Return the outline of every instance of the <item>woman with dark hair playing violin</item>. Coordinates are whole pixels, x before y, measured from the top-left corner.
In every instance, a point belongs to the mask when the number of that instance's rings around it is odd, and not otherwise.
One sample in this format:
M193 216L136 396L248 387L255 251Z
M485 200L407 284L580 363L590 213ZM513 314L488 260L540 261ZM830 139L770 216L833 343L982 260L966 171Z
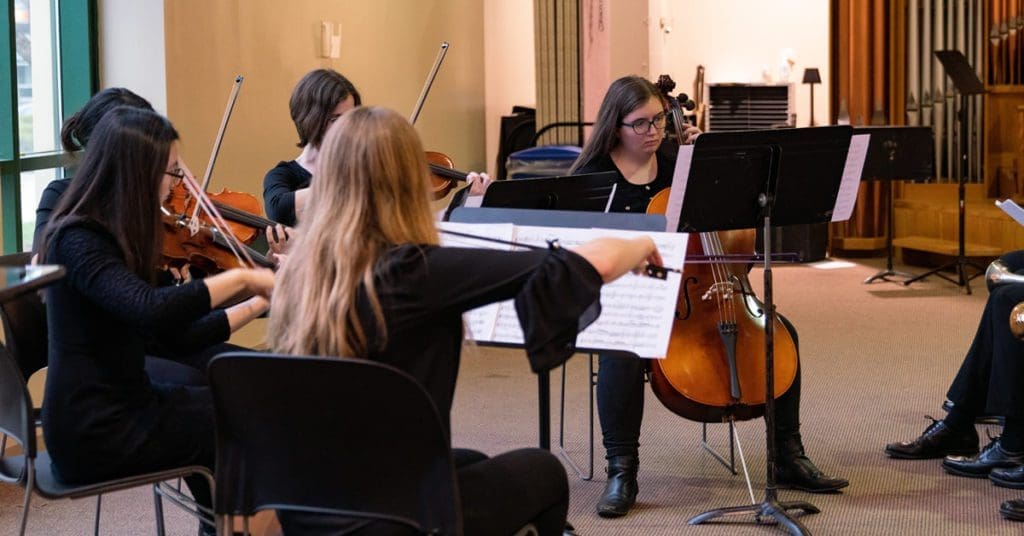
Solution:
M302 150L298 157L293 160L279 163L267 173L264 179L264 205L269 219L290 226L295 226L298 214L302 212L308 200L310 182L318 158L320 146L328 127L346 112L362 104L361 95L355 87L345 76L331 69L317 69L306 74L295 87L289 102L290 115L295 125L299 140L298 145Z
M652 196L671 185L675 161L657 150L663 141L667 122L665 105L660 90L645 78L629 76L613 81L602 103L592 132L580 156L574 164L571 173L614 171L620 173L611 211L644 213ZM604 517L618 517L626 514L635 502L638 489L639 442L644 400L644 375L647 363L642 360L601 355L597 383L597 402L608 466L608 478L605 490L597 507L598 514ZM777 458L776 477L779 485L811 492L834 491L848 486L848 480L826 476L806 456L799 432L800 379L798 371L794 384L777 400ZM682 143L692 142L701 132L693 126L684 129ZM796 331L788 321L781 319L796 341Z
M264 178L264 206L269 218L288 226L294 226L308 203L309 187L315 173L321 144L329 127L343 115L362 104L362 97L351 81L340 73L330 69L318 69L305 74L295 87L289 102L290 113L299 138L298 146L303 150L295 160L279 162ZM466 180L469 185L469 195L482 195L491 181L487 174L472 172L467 174Z
M64 266L68 276L46 290L49 337L49 366L43 410L43 430L55 474L65 482L86 483L177 466L198 465L214 467L214 429L212 401L208 387L152 382L143 365L147 342L157 339L185 353L226 340L230 333L266 311L275 276L270 270L234 269L178 286L154 286L163 235L160 206L181 174L176 142L178 134L166 119L152 111L120 107L105 114L96 127L74 180L53 212L40 245L43 261ZM197 502L211 506L211 493L203 477L186 479ZM238 294L255 296L227 309L216 308Z
M197 385L207 384L205 368L211 358L221 352L244 350L238 346L224 342L183 354L157 340L148 340L147 344L146 371L157 382ZM105 115L112 110L122 107L153 111L151 104L144 98L126 88L114 87L99 91L77 112L65 121L61 130L61 140L64 150L70 153L87 152L94 130ZM42 253L41 246L44 231L54 211L73 182L74 177L53 180L45 189L40 199L36 213L36 226L33 251L37 257ZM180 269L160 270L157 275L157 281L164 285L185 282L190 278L190 271L187 265ZM268 240L275 252L283 248L284 241L274 241L268 228Z

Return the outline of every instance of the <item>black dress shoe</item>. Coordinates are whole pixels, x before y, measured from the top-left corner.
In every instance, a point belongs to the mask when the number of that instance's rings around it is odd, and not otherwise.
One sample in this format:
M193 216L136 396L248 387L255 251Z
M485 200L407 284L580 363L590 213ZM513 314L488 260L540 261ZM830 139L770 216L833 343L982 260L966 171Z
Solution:
M1015 521L1024 521L1024 500L1020 499L1016 499L1012 500L1009 500L1002 503L999 510L1001 515L1007 519Z
M989 475L989 478L995 486L1016 489L1024 489L1024 465L1011 468L997 468L992 470Z
M885 448L885 453L892 458L905 459L923 459L940 458L950 455L972 455L977 453L979 440L977 433L973 426L963 432L957 432L948 427L944 422L927 417L933 421L918 438L908 442L889 443Z
M831 492L847 487L849 483L847 479L828 477L806 456L799 433L783 438L777 449L777 457L775 471L775 478L777 486L781 488L796 489L814 493Z
M948 472L955 475L976 478L986 478L993 469L1002 468L1014 468L1024 464L1024 453L1009 453L1003 450L997 437L991 441L978 455L973 457L959 456L947 456L942 463L942 467Z
M609 458L607 471L608 477L605 489L597 507L597 512L600 517L612 518L625 516L635 503L638 490L637 476L638 466L638 456L616 456Z

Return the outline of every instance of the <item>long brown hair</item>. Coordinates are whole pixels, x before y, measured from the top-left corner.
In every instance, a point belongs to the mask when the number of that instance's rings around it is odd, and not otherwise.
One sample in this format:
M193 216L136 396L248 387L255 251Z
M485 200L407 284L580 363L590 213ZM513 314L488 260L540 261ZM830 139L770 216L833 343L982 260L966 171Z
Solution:
M312 183L309 205L299 225L298 238L278 274L268 329L268 340L275 351L297 355L315 355L366 358L371 349L357 311L357 300L365 296L375 314L377 343L382 344L386 333L382 309L376 293L373 279L374 267L388 247L404 244L438 244L438 236L428 195L428 173L422 145L417 134L407 120L394 111L377 107L362 107L346 113L329 131L321 148L318 176Z
M600 106L594 127L580 155L571 167L570 174L610 153L620 142L618 131L624 118L635 110L643 106L653 97L662 98L660 92L656 86L646 79L638 76L627 76L615 80L610 86Z
M92 132L88 149L68 189L54 210L45 231L41 252L46 255L48 246L59 229L72 223L87 221L101 226L113 236L123 253L127 267L143 278L152 282L162 246L160 207L160 187L173 143L180 136L167 119L152 111L128 107L117 107L105 114Z

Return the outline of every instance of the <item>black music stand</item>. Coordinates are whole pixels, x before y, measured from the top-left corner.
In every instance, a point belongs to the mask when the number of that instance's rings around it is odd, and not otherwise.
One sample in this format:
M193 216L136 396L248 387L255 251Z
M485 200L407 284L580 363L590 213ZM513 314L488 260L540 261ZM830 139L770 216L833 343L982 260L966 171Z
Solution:
M663 232L665 228L665 217L660 215L609 213L578 211L523 209L485 207L479 208L457 207L452 212L448 221L464 223L509 223L520 225L577 228L600 228ZM539 448L550 450L551 413L550 408L550 371L537 372L538 384L538 430ZM617 354L636 359L641 359L635 354L619 350L577 347L575 352ZM480 341L479 344L483 344L504 347L520 347L516 345ZM591 421L591 435L593 435L593 425ZM576 470L575 463L569 460Z
M763 131L708 133L697 138L677 229L681 232L710 231L761 227L764 232L764 252L771 252L771 226L830 222L834 211L852 135L852 127L839 126ZM756 504L714 509L690 518L688 524L699 524L724 515L752 512L758 524L770 517L792 534L804 535L810 533L798 520L789 516L787 510L801 510L805 513L819 513L819 508L805 501L779 502L775 480L775 396L766 396L764 417L766 429L767 471L764 500ZM764 284L766 393L774 394L774 333L776 313L773 300L771 254L764 257Z
M971 294L970 280L984 273L985 268L969 260L966 255L965 246L965 190L968 154L966 96L986 93L985 87L963 54L957 50L934 51L959 95L958 128L959 132L960 161L957 167L958 185L958 253L953 261L925 273L904 281L905 286L931 275L936 275L965 289L967 294ZM942 271L952 268L956 270L957 279L946 276ZM967 266L975 267L976 273L968 275Z
M854 134L867 134L871 136L861 180L872 180L887 181L889 190L888 209L888 221L886 237L886 268L865 279L864 284L869 284L877 280L893 282L889 277L914 278L912 274L893 270L893 261L894 205L893 188L893 180L926 180L934 177L934 137L931 127L880 126L855 128Z

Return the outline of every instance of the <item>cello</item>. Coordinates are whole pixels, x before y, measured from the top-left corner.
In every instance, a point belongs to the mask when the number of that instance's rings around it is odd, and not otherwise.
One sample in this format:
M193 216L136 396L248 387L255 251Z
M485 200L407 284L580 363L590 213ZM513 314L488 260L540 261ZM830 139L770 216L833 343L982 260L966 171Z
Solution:
M754 234L752 230L699 233L688 241L686 262L666 358L652 361L651 386L656 396L668 409L685 418L700 422L721 422L752 419L763 415L766 398L765 371L765 310L752 289L744 265L724 260L730 252L745 253L754 251ZM795 380L798 365L797 348L792 336L776 316L774 332L774 399L786 392ZM677 99L669 94L675 86L670 77L662 74L657 83L669 105L678 139L683 139L683 116ZM647 214L665 214L669 197L669 188L654 195L648 206Z

